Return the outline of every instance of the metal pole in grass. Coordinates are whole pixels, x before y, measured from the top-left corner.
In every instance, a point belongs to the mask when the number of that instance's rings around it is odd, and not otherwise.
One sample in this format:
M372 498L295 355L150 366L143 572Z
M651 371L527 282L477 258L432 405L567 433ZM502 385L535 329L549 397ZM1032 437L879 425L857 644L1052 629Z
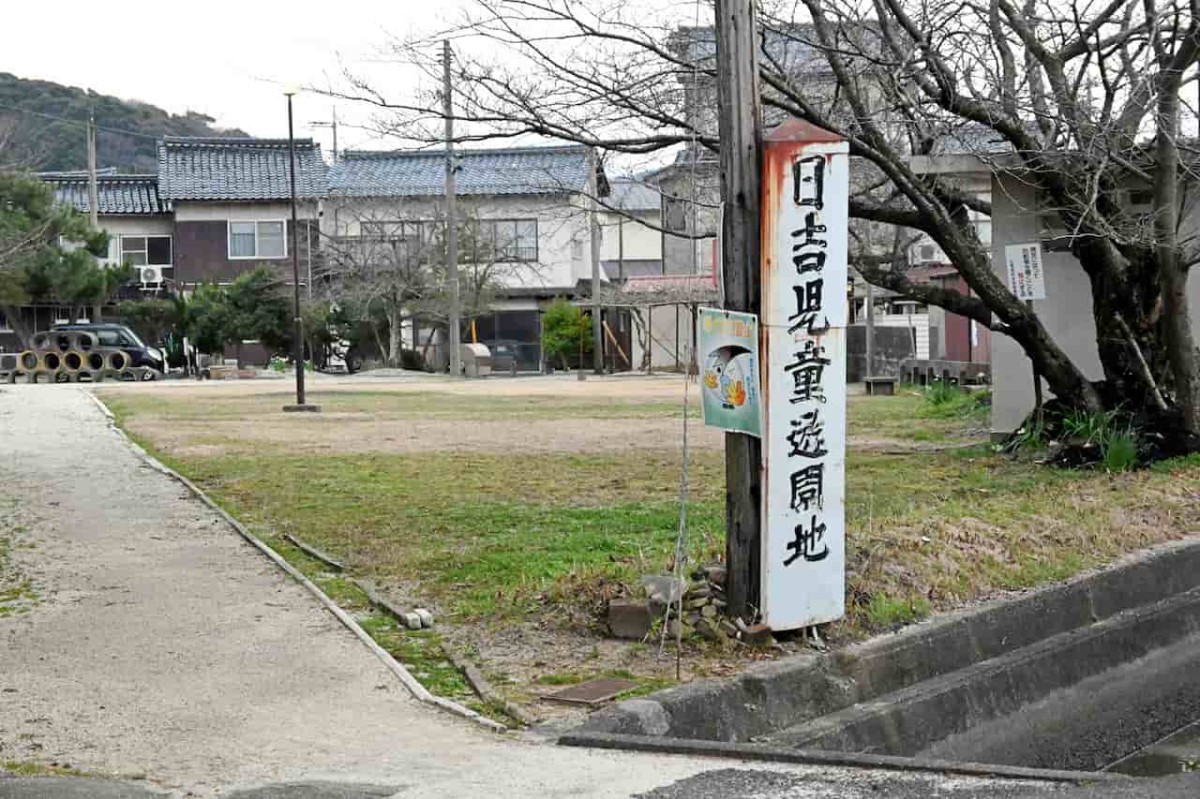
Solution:
M306 404L303 325L300 301L297 205L296 158L293 122L293 97L299 89L290 87L284 90L287 98L288 132L288 139L290 166L291 244L291 255L293 278L294 300L293 356L296 376L296 404L283 406L284 412L315 412L320 410L319 405Z
M684 587L683 566L686 555L687 510L689 489L689 463L690 457L688 433L689 427L689 391L690 377L685 374L684 385L682 424L682 460L679 496L679 519L674 551L673 577L674 583L672 590L677 586L679 591L676 615L676 680L681 681L681 663ZM665 646L670 611L671 597L668 592L667 609L664 614L663 624L660 636L660 656ZM693 356L690 343L686 351L689 359Z

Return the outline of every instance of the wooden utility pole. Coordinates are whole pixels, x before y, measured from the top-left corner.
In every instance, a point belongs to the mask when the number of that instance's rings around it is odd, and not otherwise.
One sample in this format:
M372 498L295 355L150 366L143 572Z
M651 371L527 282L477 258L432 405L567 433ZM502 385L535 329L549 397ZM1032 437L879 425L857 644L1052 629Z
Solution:
M332 159L335 164L338 160L339 156L338 137L338 120L336 106L332 110L332 118L330 122L318 121L311 122L311 127L326 128L330 128L332 135Z
M597 208L599 204L600 184L597 162L594 149L589 149L588 163L591 175L590 182L592 192L589 222L590 236L592 315L593 347L593 370L596 375L604 374L601 295L601 270L600 257L601 233Z
M761 301L761 128L756 35L754 28L754 0L716 0L717 65L721 183L724 212L722 222L722 246L723 284L726 309L759 314ZM726 433L726 460L727 602L730 615L747 616L759 605L762 468L761 439L739 433Z
M619 215L617 224L618 228L618 279L623 281L625 277L624 266L624 237L623 233L624 215Z
M88 188L89 196L89 215L91 228L95 229L99 228L98 217L97 155L96 148L96 132L94 114L90 114L87 127Z
M460 345L461 309L458 269L458 236L456 206L456 177L454 159L451 68L451 52L449 39L443 41L443 104L445 123L445 187L447 254L447 272L450 291L449 330L449 369L451 376L458 377L462 373Z
M866 286L865 309L865 346L866 360L864 372L864 377L868 379L874 376L875 327L874 314L874 286L867 281Z

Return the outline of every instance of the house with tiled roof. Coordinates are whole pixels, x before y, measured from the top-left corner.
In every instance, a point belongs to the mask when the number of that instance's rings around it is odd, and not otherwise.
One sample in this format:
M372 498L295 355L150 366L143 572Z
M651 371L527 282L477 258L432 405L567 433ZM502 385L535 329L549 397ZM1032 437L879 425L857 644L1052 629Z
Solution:
M173 280L174 248L174 225L170 205L159 195L157 178L153 175L123 175L112 172L103 172L97 175L97 211L101 226L110 236L106 261L115 264L130 264L138 269L139 282L148 288L159 288ZM40 177L52 187L57 201L86 214L91 212L87 173L66 173L44 173Z
M663 275L661 217L662 195L658 187L639 177L615 177L610 182L610 194L604 198L600 221L602 237L601 252L602 267L609 278L618 280L641 275Z
M285 139L164 137L158 144L158 175L99 174L99 225L111 234L109 261L139 266L143 289L186 291L203 282L227 283L259 265L278 265L284 282L291 282L291 183L289 143ZM485 306L475 305L469 339L510 348L524 369L540 366L540 311L556 297L585 301L592 287L591 199L604 179L585 146L561 146L459 151L456 164L460 246L460 284L466 294L486 276L498 290L489 291ZM311 139L295 140L301 283L331 279L338 267L334 254L382 245L426 250L425 257L436 258L431 245L445 238L445 155L427 151L348 152L329 167ZM61 201L85 213L89 210L86 173L46 175ZM404 333L409 347L422 342L419 321ZM618 336L628 327L612 320Z
M174 251L174 223L170 206L158 193L157 180L155 175L121 175L112 170L99 170L97 177L97 208L100 227L109 234L108 252L103 260L112 264L129 263L137 268L137 287L131 287L131 296L137 296L140 290L156 292L169 285L172 279ZM58 203L72 207L84 214L91 212L87 172L51 172L38 175L52 190ZM46 330L54 325L90 320L74 316L71 306L49 301L20 308L21 327L30 330ZM8 319L0 313L0 351L17 351L25 346ZM76 309L84 313L92 313L94 309Z
M540 313L555 297L578 297L589 293L592 270L590 203L602 174L593 172L591 153L583 145L460 150L456 155L456 191L460 248L460 284L465 295L485 281L496 287L485 309L475 308L474 328L464 339L513 349L521 368L536 369L540 362ZM374 252L381 244L390 254L400 248L438 258L445 225L445 159L442 151L347 152L331 167L322 228L330 242L362 243L363 251ZM424 342L410 322L403 337L409 347Z
M288 140L220 137L164 137L158 144L158 195L173 211L175 243L174 280L181 288L206 281L225 283L262 264L279 265L284 279L290 281L291 215L290 157ZM327 190L327 168L318 145L310 139L295 140L301 280L306 282L319 256L319 222L321 201Z

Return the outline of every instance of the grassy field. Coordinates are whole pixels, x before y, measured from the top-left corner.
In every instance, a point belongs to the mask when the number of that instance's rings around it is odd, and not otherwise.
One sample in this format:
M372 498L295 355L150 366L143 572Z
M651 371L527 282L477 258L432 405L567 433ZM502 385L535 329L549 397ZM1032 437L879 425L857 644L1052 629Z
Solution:
M667 570L678 517L679 451L671 439L648 440L621 450L587 454L571 452L442 452L293 454L284 443L268 448L237 440L221 423L277 419L280 397L121 392L104 398L134 435L272 541L290 532L344 559L356 575L405 587L407 593L435 605L456 622L501 625L541 618L585 615L597 602L643 574ZM835 638L865 635L982 597L1066 577L1135 550L1200 529L1200 465L1180 461L1125 475L1050 469L995 453L985 440L986 411L973 403L935 408L911 390L897 397L852 398L847 483L849 616L832 631ZM364 415L400 430L413 420L435 418L455 427L468 439L477 420L545 421L617 428L627 419L678 419L679 402L664 398L508 397L367 391L317 395L328 417ZM723 471L721 449L710 442L692 453L689 549L694 561L712 558L723 550ZM224 442L202 455L186 454L188 441L156 433L184 421L197 425L190 434Z

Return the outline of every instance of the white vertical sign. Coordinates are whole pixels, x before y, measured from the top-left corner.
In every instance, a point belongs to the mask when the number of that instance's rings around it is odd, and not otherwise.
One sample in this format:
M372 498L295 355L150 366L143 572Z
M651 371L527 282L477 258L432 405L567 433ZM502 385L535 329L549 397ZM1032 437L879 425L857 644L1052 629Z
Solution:
M844 478L846 422L846 353L849 160L847 143L829 133L800 122L782 125L767 140L764 156L763 299L765 422L762 533L761 605L765 623L773 629L794 629L841 618L845 610L845 523Z
M1042 300L1046 298L1042 253L1040 242L1005 245L1005 255L1009 287L1019 300Z

